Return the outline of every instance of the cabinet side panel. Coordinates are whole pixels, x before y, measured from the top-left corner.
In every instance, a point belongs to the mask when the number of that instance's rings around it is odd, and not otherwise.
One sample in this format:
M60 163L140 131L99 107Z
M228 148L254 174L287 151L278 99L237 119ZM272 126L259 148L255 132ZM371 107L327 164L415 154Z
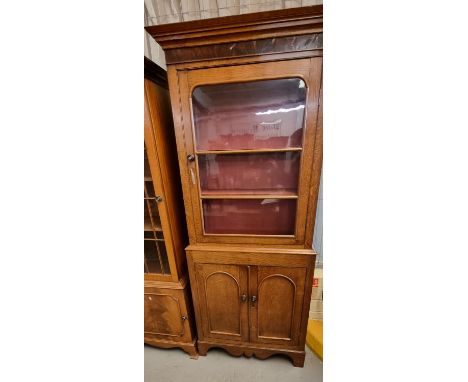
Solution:
M317 117L315 139L313 144L312 173L309 197L307 223L307 228L305 240L305 246L309 248L311 247L314 234L317 207L321 173L322 172L323 146L323 101L322 78L322 64L319 68L311 67L310 77L313 78L320 79L320 87L319 104Z

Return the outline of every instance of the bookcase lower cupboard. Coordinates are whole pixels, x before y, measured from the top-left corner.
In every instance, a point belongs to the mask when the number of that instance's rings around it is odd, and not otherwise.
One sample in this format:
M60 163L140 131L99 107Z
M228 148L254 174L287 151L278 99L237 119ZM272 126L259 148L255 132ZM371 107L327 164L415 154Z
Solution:
M262 359L275 354L282 354L291 358L295 366L303 366L305 355L304 349L315 259L312 243L322 158L322 5L146 27L147 31L161 46L165 52L172 109L189 242L186 252L197 330L199 355L205 355L211 347L221 347L233 355L255 356Z
M199 354L204 356L209 348L221 346L234 355L253 355L262 359L275 354L282 353L290 356L297 367L304 364L304 345L311 288L305 287L312 282L315 255L305 250L271 250L267 252L263 249L256 251L245 249L198 249L190 245L187 250L192 282L197 287L192 289L194 304L196 311L199 336L198 345Z

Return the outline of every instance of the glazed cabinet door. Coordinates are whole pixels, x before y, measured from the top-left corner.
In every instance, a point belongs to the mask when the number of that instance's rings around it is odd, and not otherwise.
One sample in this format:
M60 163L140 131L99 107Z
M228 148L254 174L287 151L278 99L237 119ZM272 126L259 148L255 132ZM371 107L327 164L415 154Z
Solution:
M214 264L205 264L197 263L195 267L199 300L199 308L201 316L201 322L204 338L227 339L233 341L248 341L248 308L247 271L246 267L234 265Z
M184 112L183 125L183 136L178 133L185 146L180 154L185 155L182 165L184 194L190 197L192 209L188 214L193 220L192 237L196 242L304 245L311 179L321 75L321 58L317 58L192 70L181 74L181 101Z
M158 192L149 164L147 149L145 142L144 151L144 267L145 279L164 279L164 277L170 277L170 267L166 243L162 227L162 223L160 213L161 207L161 203L163 199L161 192Z
M160 124L162 123L160 115L168 115L169 110L164 108L164 103L168 101L167 90L149 80L145 80L144 117L144 276L145 280L166 281L178 281L179 276L175 259L175 241L174 231L171 227L171 211L174 204L168 203L168 196L166 192L168 185L164 185L163 174L169 172L166 161L162 160L166 155L160 151L161 142L158 146L157 140L162 141L161 137L157 138L156 131L161 130Z
M251 342L293 345L298 345L305 290L306 268L257 266L251 268L250 277L251 294L250 298L251 324L250 338Z

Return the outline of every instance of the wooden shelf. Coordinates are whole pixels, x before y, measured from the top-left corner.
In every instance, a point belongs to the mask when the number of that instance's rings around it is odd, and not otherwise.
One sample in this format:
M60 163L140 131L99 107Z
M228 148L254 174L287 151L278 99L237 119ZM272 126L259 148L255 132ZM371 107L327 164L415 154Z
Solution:
M287 192L270 193L266 194L264 193L250 192L251 191L243 193L239 192L203 192L200 199L297 199L298 197L297 193Z
M234 150L196 150L196 154L200 155L227 154L237 154L264 153L287 152L295 152L302 151L302 147L293 147L289 148L267 149L256 149Z

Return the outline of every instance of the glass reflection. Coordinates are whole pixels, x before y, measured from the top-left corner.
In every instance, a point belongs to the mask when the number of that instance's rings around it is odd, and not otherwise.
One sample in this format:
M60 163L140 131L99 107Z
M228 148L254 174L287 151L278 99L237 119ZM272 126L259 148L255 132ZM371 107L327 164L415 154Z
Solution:
M194 91L192 97L196 142L198 150L226 150L301 147L303 133L304 115L306 100L306 89L304 81L298 78L291 78L239 83L199 86Z

